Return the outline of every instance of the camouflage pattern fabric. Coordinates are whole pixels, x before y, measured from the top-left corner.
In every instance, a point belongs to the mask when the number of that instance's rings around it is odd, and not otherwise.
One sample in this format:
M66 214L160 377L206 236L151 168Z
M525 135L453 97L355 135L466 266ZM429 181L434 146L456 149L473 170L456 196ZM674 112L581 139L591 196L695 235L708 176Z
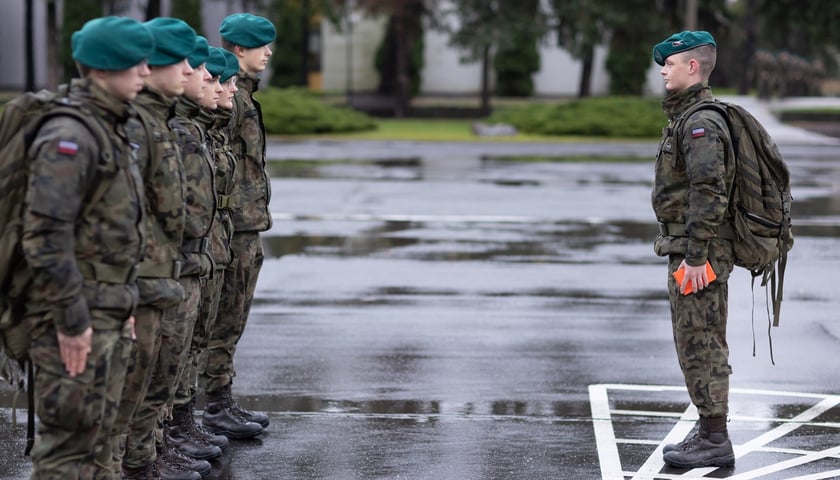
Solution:
M112 329L94 329L91 351L87 359L85 371L71 379L67 374L59 353L56 328L51 314L26 319L33 333L30 355L37 368L35 379L36 402L35 407L39 417L38 432L31 454L33 462L32 479L57 479L108 478L108 468L97 461L106 445L100 442L110 429L120 398L113 396L121 391L130 343L130 328L123 318L109 317L105 311L92 311L99 324L112 324Z
M200 304L202 297L203 280L196 276L191 276L180 279L187 293L185 301L180 304L175 313L177 319L173 322L164 322L164 330L162 334L162 346L159 361L160 369L155 369L161 373L160 386L162 387L161 396L165 393L166 397L159 421L170 419L176 392L180 385L181 380L185 380L190 363L191 342L195 325L199 314ZM151 385L158 384L154 378Z
M107 455L107 437L114 423L130 352L130 327L126 321L137 305L139 294L130 273L123 280L118 273L105 282L79 268L92 261L118 267L115 272L133 272L144 250L142 178L123 125L130 114L127 104L117 101L88 79L73 81L69 95L88 104L110 133L118 156L110 161L100 154L98 145L86 128L74 120L60 117L47 121L33 142L30 151L33 161L24 220L23 251L35 274L35 285L27 305L27 322L31 337L30 355L35 366L36 410L39 418L38 435L32 451L33 467L32 478L49 479L101 478L108 470L96 459ZM83 332L88 326L93 327L92 349L83 374L70 378L58 353L57 330L71 335ZM99 203L88 210L88 217L77 221L76 215L83 210L83 201L91 186L84 183L96 178L112 183ZM93 174L97 168L114 172L108 179Z
M179 143L184 171L186 220L184 228L183 260L182 276L192 275L209 276L213 268L209 250L209 234L214 222L216 209L215 164L213 153L207 144L205 131L214 119L210 114L202 110L199 104L190 98L181 96L175 108L176 118L183 127L184 135Z
M263 262L263 250L258 232L238 232L233 235L231 244L234 255L233 261L225 272L216 320L211 331L208 349L208 356L204 371L203 383L208 392L215 392L231 383L235 374L233 360L237 345L246 326L259 272Z
M731 242L717 237L719 226L727 222L728 191L734 172L731 160L734 156L725 119L717 112L702 110L693 114L685 123L684 131L674 131L673 127L680 115L698 101L712 97L708 86L699 84L685 90L668 95L663 102L663 108L670 121L664 131L656 161L652 203L658 222L685 225L685 236L659 235L654 245L656 254L669 257L668 284L674 340L678 358L692 402L703 417L725 416L728 410L729 376L733 373L728 361L728 347L726 338L728 279L734 265L734 256ZM701 265L709 261L718 278L700 292L684 295L679 292L679 286L672 276L683 260L690 265ZM679 134L683 151L677 151L675 138Z
M233 222L236 231L265 231L271 228L272 222L269 207L271 193L269 176L266 171L265 154L265 133L260 105L253 97L253 93L258 89L259 77L239 71L237 82L238 90L234 96L234 118L231 125L230 143L238 160L236 171L236 177L233 195L234 199L232 207Z
M133 104L140 121L129 122L127 127L133 142L139 146L138 156L143 171L147 210L146 232L148 237L147 246L138 281L141 297L141 304L154 306L162 310L175 306L184 298L184 292L176 278L180 275L181 247L185 222L184 188L184 173L177 142L179 137L169 124L178 124L174 120L174 100L146 87L137 97Z
M144 380L148 379L148 385L131 391L123 390L124 401L134 402L137 406L127 424L123 464L137 468L153 462L156 458L154 431L170 392L172 380L177 374L177 357L183 349L183 337L179 337L176 309L185 298L185 290L179 281L181 266L181 253L185 223L185 176L178 143L183 134L183 129L175 118L175 101L147 87L138 96L133 104L141 121L133 124L131 132L142 153L141 164L144 168L145 192L147 203L147 230L149 234L145 258L141 266L138 281L142 305L160 310L160 338L157 350L157 359L153 361L153 370L144 373ZM173 345L180 340L181 346Z
M110 454L109 469L116 479L120 477L126 442L126 429L141 402L145 397L159 356L161 341L161 324L163 313L160 309L148 306L139 306L135 313L135 331L136 339L129 360L120 404L114 426L109 435L108 448ZM132 465L127 462L127 466L136 468L148 464L148 459L144 458ZM103 457L101 463L107 462Z

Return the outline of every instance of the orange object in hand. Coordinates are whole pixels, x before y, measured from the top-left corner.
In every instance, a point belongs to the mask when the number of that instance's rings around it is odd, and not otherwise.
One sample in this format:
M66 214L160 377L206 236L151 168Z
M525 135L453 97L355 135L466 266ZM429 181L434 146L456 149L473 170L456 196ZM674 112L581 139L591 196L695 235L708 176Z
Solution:
M706 264L706 272L708 283L713 282L717 278L716 274L713 270L709 262L707 260ZM673 275L678 285L681 285L685 274L685 270L683 266L673 273ZM683 295L687 295L694 292L694 289L691 281L689 280L686 285Z

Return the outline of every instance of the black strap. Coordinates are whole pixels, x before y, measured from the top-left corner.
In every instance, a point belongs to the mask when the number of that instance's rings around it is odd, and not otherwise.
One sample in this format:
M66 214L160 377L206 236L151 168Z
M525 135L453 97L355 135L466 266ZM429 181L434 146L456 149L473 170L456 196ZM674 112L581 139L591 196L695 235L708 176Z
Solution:
M35 433L35 406L34 383L34 369L32 359L26 361L27 379L27 393L28 401L27 424L27 437L26 446L24 452L24 456L29 456L34 443Z

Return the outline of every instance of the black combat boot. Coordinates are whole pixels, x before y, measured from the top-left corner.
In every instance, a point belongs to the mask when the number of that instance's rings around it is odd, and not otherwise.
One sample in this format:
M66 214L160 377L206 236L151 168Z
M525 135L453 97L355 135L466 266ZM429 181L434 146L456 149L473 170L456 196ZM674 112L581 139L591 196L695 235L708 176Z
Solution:
M174 407L173 416L175 415L177 410L182 408L186 410L185 417L189 423L191 435L197 436L206 442L216 446L223 451L228 447L229 441L227 437L223 435L216 435L206 429L200 424L195 422L194 412L195 398L192 398L188 404L180 407Z
M726 417L701 417L699 430L695 437L678 445L678 447L665 453L663 459L666 464L674 467L688 469L706 467L733 467L735 462L734 452L728 434L726 426Z
M156 463L162 480L199 480L210 473L212 468L208 461L192 459L183 455L175 448L167 443L166 435L164 435L164 441L158 445Z
M142 467L136 468L122 466L122 480L158 480L161 478L155 462Z
M260 424L265 430L269 425L269 418L267 414L262 412L253 412L246 409L233 399L232 394L232 383L226 386L225 388L230 399L232 407L241 417L248 421Z
M230 394L230 387L228 386L218 391L207 393L207 402L202 422L203 426L213 433L220 434L232 439L248 439L260 435L263 431L263 427L259 424L244 419L234 407Z
M684 440L676 444L667 444L663 447L662 451L663 455L671 451L679 450L683 450L687 448L698 440L700 436L699 428L699 424L695 427Z
M187 408L175 408L173 411L172 420L164 423L164 435L168 436L167 440L168 444L176 448L182 453L191 458L203 460L209 460L220 457L223 454L220 448L204 440L196 430L194 420L190 412Z

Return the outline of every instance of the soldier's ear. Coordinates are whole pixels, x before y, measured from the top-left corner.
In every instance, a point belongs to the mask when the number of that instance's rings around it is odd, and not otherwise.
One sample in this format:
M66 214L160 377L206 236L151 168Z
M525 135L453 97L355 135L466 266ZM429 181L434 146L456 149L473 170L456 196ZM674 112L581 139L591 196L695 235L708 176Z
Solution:
M234 49L233 52L238 58L242 58L245 56L246 50L245 48L239 45L234 45Z

